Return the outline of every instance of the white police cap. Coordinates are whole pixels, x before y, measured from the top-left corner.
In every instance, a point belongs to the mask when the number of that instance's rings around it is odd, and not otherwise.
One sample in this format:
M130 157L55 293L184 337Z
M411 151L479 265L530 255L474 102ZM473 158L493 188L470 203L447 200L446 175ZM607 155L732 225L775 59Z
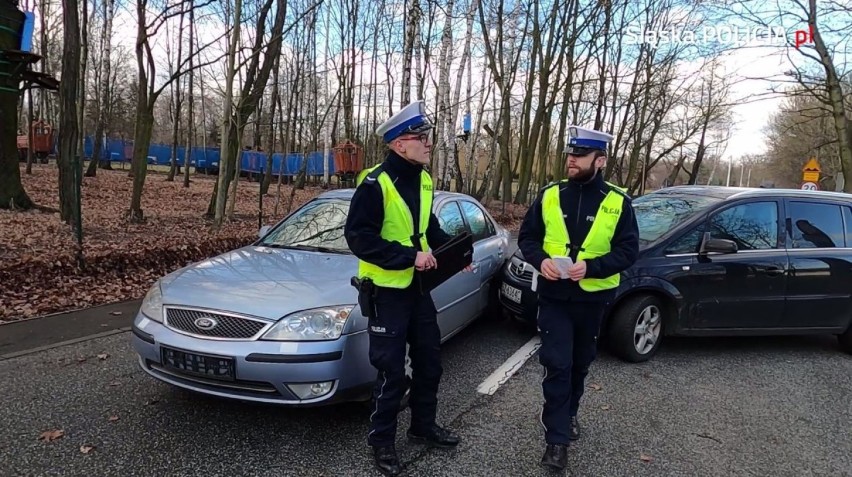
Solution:
M613 135L599 131L572 125L568 127L569 137L565 152L585 155L594 150L606 151L608 145L613 139Z
M376 134L383 137L384 142L388 143L402 134L414 133L415 134L427 131L433 128L433 126L426 115L425 102L420 99L409 104L395 114L377 128Z

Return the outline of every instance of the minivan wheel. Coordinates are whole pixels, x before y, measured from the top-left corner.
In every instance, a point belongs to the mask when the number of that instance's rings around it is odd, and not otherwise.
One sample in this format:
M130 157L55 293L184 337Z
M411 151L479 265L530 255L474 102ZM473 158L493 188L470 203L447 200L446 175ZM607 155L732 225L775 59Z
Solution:
M660 299L652 295L641 295L629 299L618 308L610 320L608 338L609 348L612 353L624 360L630 362L643 362L648 360L657 352L663 336L663 312L664 308Z
M852 354L852 324L844 333L837 336L838 340L841 350L847 353Z

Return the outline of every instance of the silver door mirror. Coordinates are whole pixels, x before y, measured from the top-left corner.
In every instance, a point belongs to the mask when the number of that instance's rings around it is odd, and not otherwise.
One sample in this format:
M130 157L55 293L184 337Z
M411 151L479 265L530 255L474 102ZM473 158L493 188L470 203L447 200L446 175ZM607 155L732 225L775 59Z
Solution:
M271 226L269 225L266 225L262 226L258 233L258 237L261 238L262 238L268 233L271 228Z

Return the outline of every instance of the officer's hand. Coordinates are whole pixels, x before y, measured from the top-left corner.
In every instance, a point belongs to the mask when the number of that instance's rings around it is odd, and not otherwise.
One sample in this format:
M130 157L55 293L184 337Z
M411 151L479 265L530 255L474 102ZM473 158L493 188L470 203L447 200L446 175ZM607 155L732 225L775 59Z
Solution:
M467 266L462 270L465 272L472 272L474 269L472 264Z
M433 255L429 252L417 252L415 262L415 266L417 270L421 271L432 268L437 268L437 263Z
M561 278L560 272L553 261L549 257L542 262L541 267L541 275L545 278L549 280L557 280Z
M575 281L579 281L585 277L587 268L586 265L586 261L580 260L568 269L568 274L570 279Z

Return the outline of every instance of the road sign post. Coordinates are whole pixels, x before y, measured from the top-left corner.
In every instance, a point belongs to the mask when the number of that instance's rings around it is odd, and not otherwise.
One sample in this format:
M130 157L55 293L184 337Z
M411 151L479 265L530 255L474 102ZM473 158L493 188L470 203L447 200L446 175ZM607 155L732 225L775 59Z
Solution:
M801 188L804 190L819 190L819 178L821 170L816 158L811 158L803 168L803 182Z

